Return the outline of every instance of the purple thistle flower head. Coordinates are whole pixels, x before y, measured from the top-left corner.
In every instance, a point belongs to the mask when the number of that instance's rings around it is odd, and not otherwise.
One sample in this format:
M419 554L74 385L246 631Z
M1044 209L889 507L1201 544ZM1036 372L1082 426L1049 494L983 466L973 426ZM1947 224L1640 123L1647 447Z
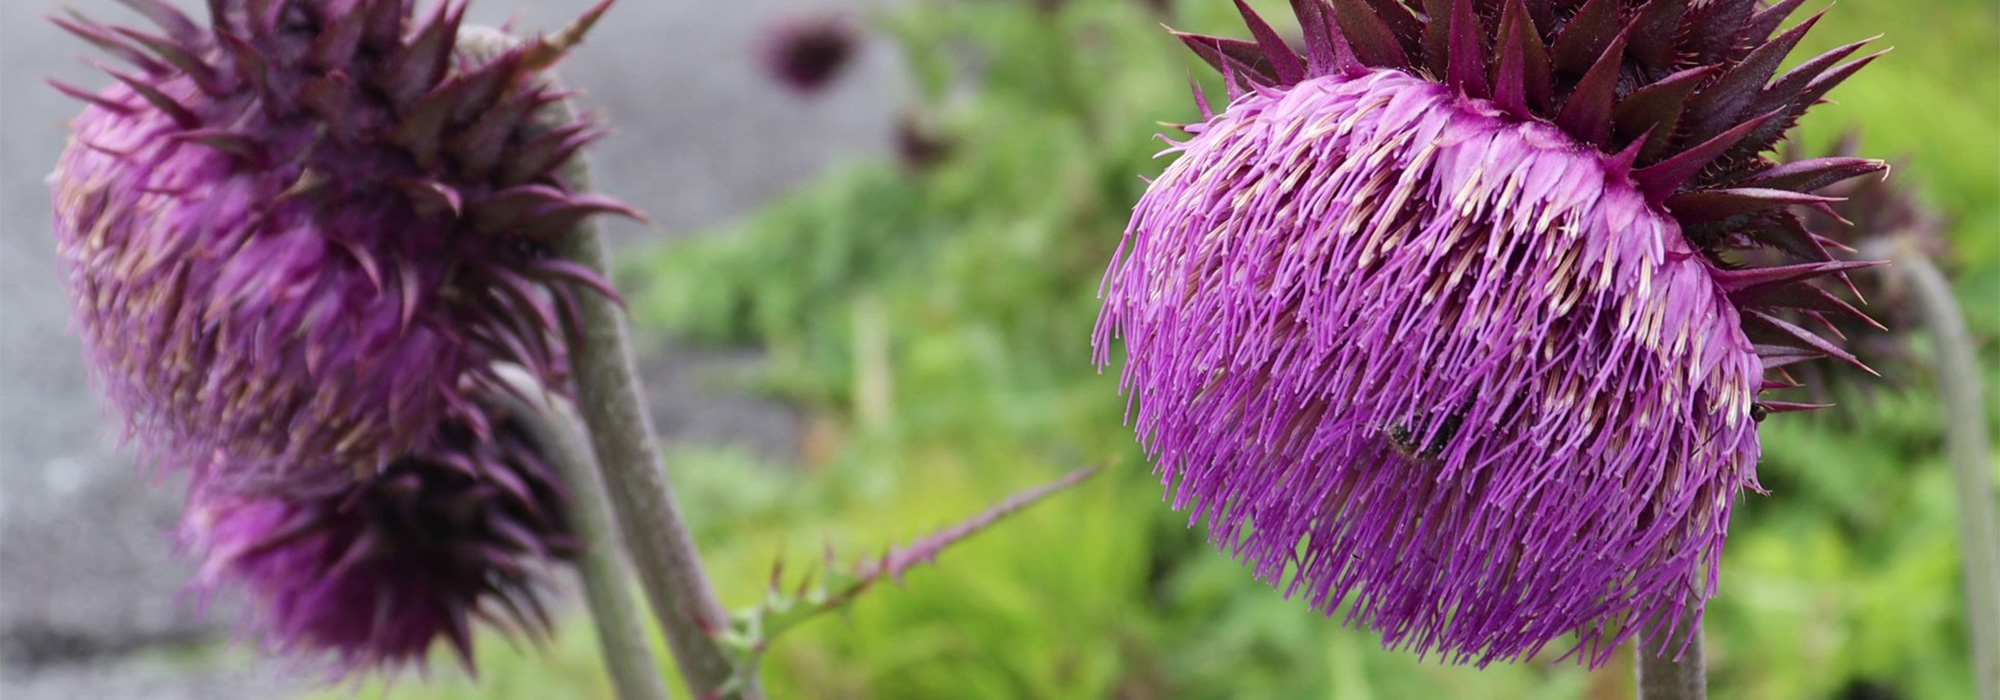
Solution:
M846 68L859 48L859 31L851 17L841 13L819 13L786 17L773 24L766 32L760 51L765 71L776 82L795 93L807 95L820 93Z
M211 0L206 28L159 0L131 0L162 32L106 27L81 18L56 23L130 63L102 93L56 85L88 103L53 176L58 248L93 376L150 460L233 490L306 496L339 492L427 443L435 426L448 421L483 422L465 391L493 383L485 367L512 361L557 379L561 326L574 319L575 295L610 287L587 271L549 256L549 242L594 213L634 213L614 201L575 191L556 170L599 133L591 123L539 124L536 109L562 97L540 76L610 3L594 6L571 31L484 59L453 54L464 4L445 1L419 20L406 0Z
M333 675L423 663L428 649L440 638L448 640L468 670L472 670L471 621L476 618L535 637L547 635L551 626L540 599L549 565L572 558L578 546L566 524L566 493L525 427L495 411L489 436L464 422L446 422L427 446L340 492L303 498L246 494L197 486L181 524L184 543L203 563L193 588L204 596L230 587L247 593L249 626L271 650L303 662L323 662Z
M1778 76L1778 64L1813 22L1776 33L1798 1L1692 0L1296 0L1304 56L1240 2L1253 41L1183 34L1184 42L1229 79L1231 102L1218 114L1197 94L1204 116L1140 201L1104 282L1095 357L1106 365L1118 337L1127 351L1122 385L1136 403L1136 430L1180 508L1208 522L1213 542L1283 590L1382 634L1386 644L1467 664L1524 658L1573 632L1578 656L1596 666L1635 633L1673 653L1715 589L1731 503L1755 482L1758 420L1796 405L1759 400L1765 368L1819 355L1852 356L1773 312L1784 307L1859 314L1810 280L1866 264L1836 261L1791 210L1823 185L1884 168L1878 161L1836 157L1778 165L1763 155L1811 104L1870 59L1839 64L1860 45L1842 47ZM1748 268L1729 262L1732 250L1769 247L1788 256L1782 265Z

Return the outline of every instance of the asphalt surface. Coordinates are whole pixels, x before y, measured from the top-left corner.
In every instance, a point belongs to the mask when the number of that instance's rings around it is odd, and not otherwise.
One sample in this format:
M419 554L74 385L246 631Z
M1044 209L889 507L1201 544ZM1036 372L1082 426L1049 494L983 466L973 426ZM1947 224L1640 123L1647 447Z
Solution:
M204 617L178 596L190 570L175 556L168 534L180 505L180 483L149 480L122 450L88 388L54 260L46 176L64 144L63 124L81 108L43 83L49 76L92 88L108 81L75 59L94 50L43 20L69 6L93 17L142 26L144 22L112 0L7 0L0 8L0 698L7 700L233 698L280 697L291 684L236 653L215 661L193 661L174 651L227 637L228 602ZM624 249L729 219L810 177L833 161L888 149L890 124L906 90L892 51L880 44L866 48L849 74L827 94L806 100L771 85L755 70L755 41L775 17L804 7L859 4L856 0L623 0L562 68L584 105L613 124L613 134L594 151L600 189L644 209L654 225L613 224L614 247ZM780 458L797 447L798 419L785 409L717 392L704 374L752 361L659 348L645 360L656 422L670 439L739 445ZM559 28L590 0L475 0L470 19L493 26L513 18L523 30ZM197 18L201 0L172 0Z

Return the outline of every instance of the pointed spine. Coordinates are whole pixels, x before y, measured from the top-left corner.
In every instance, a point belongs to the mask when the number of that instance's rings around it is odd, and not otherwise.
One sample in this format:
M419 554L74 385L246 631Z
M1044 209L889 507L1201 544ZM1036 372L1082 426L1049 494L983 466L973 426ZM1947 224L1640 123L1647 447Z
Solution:
M1501 46L1494 77L1495 102L1518 118L1528 119L1536 112L1547 110L1552 102L1552 85L1547 51L1522 0L1509 0L1501 20Z
M1644 142L1639 155L1641 162L1653 160L1670 145L1689 96L1716 69L1712 65L1682 71L1634 91L1613 108L1613 122L1617 135L1623 138L1643 138Z
M1365 0L1331 0L1333 16L1356 56L1365 65L1382 68L1408 68L1411 62L1395 32L1370 8Z
M1556 123L1567 132L1601 148L1611 146L1615 92L1623 59L1626 35L1622 32L1614 37L1599 55L1599 60L1586 71L1564 102Z
M1687 0L1653 0L1640 8L1632 21L1633 30L1628 49L1636 63L1655 74L1663 74L1673 66L1676 57L1681 21L1687 9Z
M1305 67L1298 57L1270 25L1243 0L1236 0L1236 7L1253 36L1262 56L1271 66L1280 85L1293 85L1306 78Z
M1703 143L1653 165L1634 172L1632 178L1651 201L1660 201L1684 184L1754 129L1773 118L1777 114L1767 114L1748 121Z
M1667 197L1665 204L1684 225L1727 218L1780 207L1842 201L1841 198L1802 193L1791 190L1743 187L1737 188L1699 190Z
M1446 75L1447 84L1457 87L1467 95L1473 97L1488 97L1491 93L1486 78L1487 72L1484 28L1472 5L1472 0L1455 0L1448 29L1448 65Z
M1307 49L1308 71L1313 75L1326 75L1338 72L1349 73L1363 69L1359 61L1353 54L1352 48L1333 19L1332 12L1324 0L1290 0L1293 10L1301 25Z
M1619 21L1620 0L1588 0L1571 18L1556 39L1550 51L1556 73L1565 76L1582 75L1602 62L1602 56L1609 52L1613 40L1622 37Z
M1888 168L1888 163L1882 160L1848 157L1826 157L1786 163L1761 172L1743 181L1742 186L1810 192L1851 178L1883 171Z
M1774 74L1784 58L1823 15L1823 13L1807 20L1778 38L1755 49L1741 62L1731 67L1711 85L1700 90L1689 100L1687 111L1687 140L1704 141L1724 131L1736 122Z

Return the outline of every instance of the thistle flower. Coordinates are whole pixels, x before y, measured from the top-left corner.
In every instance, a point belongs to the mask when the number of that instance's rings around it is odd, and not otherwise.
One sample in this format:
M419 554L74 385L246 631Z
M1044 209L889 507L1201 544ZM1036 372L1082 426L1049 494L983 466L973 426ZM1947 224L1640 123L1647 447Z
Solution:
M1773 313L1782 307L1859 314L1809 281L1866 264L1835 260L1790 207L1829 201L1812 190L1885 167L1878 161L1830 157L1780 166L1763 155L1806 109L1873 57L1840 64L1862 45L1844 46L1777 76L1778 65L1814 21L1776 32L1800 0L1764 5L1752 0L1295 0L1306 49L1302 57L1241 2L1254 41L1181 34L1186 44L1229 79L1232 101L1217 115L1197 92L1204 118L1140 201L1107 273L1095 345L1100 367L1120 337L1128 354L1122 385L1136 403L1136 430L1179 508L1208 520L1212 541L1287 593L1381 633L1386 645L1478 664L1528 657L1562 635L1577 634L1574 653L1596 666L1635 633L1673 654L1714 591L1732 501L1756 485L1759 419L1795 405L1759 400L1764 368L1818 355L1853 356ZM1754 246L1784 251L1788 264L1744 269L1724 262L1729 251Z
M475 618L534 637L546 636L551 626L540 600L548 564L568 560L578 551L567 525L565 492L525 427L507 415L489 412L494 422L487 437L466 422L446 422L429 445L341 492L306 498L248 494L196 487L181 526L185 544L203 562L193 589L205 596L232 587L247 593L249 624L273 651L302 660L325 660L334 675L424 662L426 651L440 638L448 640L468 670L473 670L470 621Z
M538 78L610 4L600 2L569 30L483 61L453 55L464 4L444 1L419 22L405 0L211 0L206 28L159 0L127 0L161 27L162 33L107 27L79 17L55 22L131 64L131 72L107 68L117 83L96 94L58 83L57 88L88 103L52 178L58 248L92 373L146 456L166 469L192 471L218 488L305 497L340 492L428 442L435 425L455 420L478 428L484 420L464 392L493 384L485 369L500 361L525 365L552 379L559 372L556 327L573 319L576 294L610 287L581 267L549 257L549 242L594 213L634 213L614 201L574 191L555 170L599 133L590 123L537 124L536 109L562 96Z
M767 74L781 85L798 94L809 95L819 93L838 76L851 60L859 45L858 31L852 19L838 12L785 17L768 28L761 47L761 58Z

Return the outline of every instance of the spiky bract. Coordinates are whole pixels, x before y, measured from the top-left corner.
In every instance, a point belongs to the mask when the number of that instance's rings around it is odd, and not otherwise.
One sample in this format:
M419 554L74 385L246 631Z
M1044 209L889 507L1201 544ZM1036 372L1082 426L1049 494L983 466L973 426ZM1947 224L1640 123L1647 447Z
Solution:
M1917 375L1924 360L1905 342L1906 335L1923 327L1917 303L1902 275L1892 268L1854 274L1852 289L1835 289L1833 293L1854 304L1865 300L1872 318L1795 309L1789 318L1796 324L1831 328L1833 340L1870 368L1882 372L1878 378L1849 365L1798 363L1780 370L1805 389L1810 400L1823 404L1832 403L1838 392L1834 387L1846 385L1864 392L1884 386L1905 386ZM1817 193L1837 200L1802 212L1807 228L1828 242L1837 257L1862 260L1871 255L1902 247L1949 267L1953 250L1947 235L1948 222L1917 193L1911 181L1903 178L1867 177L1832 184ZM1831 149L1830 157L1849 157L1856 151L1858 138L1850 134Z
M1588 663L1603 664L1619 642L1639 632L1672 654L1713 594L1732 501L1755 485L1758 419L1798 405L1758 400L1764 366L1844 351L1772 313L1784 307L1859 314L1808 280L1866 264L1836 261L1788 208L1826 200L1808 192L1883 167L1881 162L1839 157L1779 166L1762 155L1807 107L1869 59L1836 66L1860 45L1842 47L1772 80L1779 62L1811 23L1776 33L1797 2L1638 0L1295 0L1307 50L1301 57L1241 2L1254 41L1183 35L1185 42L1230 79L1232 103L1199 123L1140 202L1107 276L1096 345L1101 365L1120 336L1128 352L1123 385L1137 403L1137 430L1180 507L1208 520L1214 542L1287 591L1383 633L1387 644L1474 663L1523 658L1571 632ZM1790 258L1776 267L1742 268L1725 254L1746 247L1773 247Z
M573 296L604 283L586 270L547 255L548 241L593 213L630 211L615 202L572 190L555 171L598 132L588 123L536 124L536 110L561 96L538 77L577 37L532 41L492 59L474 61L452 53L464 5L445 1L420 22L404 0L212 0L206 29L159 0L130 0L164 29L162 34L102 26L81 18L57 23L133 64L100 94L57 85L87 102L53 178L58 246L93 373L150 460L232 490L305 496L338 492L426 444L441 422L484 423L466 391L492 385L488 368L498 361L527 365L559 387L560 318L573 318Z
M464 423L447 423L427 448L340 492L305 499L196 489L182 523L183 541L202 563L194 588L205 595L225 588L246 593L249 627L272 650L300 663L321 662L335 675L422 663L434 641L447 639L469 671L472 667L471 622L477 618L532 637L546 636L551 626L541 602L550 565L573 557L577 548L566 522L567 495L524 427L506 415L489 412L495 422L486 438Z

